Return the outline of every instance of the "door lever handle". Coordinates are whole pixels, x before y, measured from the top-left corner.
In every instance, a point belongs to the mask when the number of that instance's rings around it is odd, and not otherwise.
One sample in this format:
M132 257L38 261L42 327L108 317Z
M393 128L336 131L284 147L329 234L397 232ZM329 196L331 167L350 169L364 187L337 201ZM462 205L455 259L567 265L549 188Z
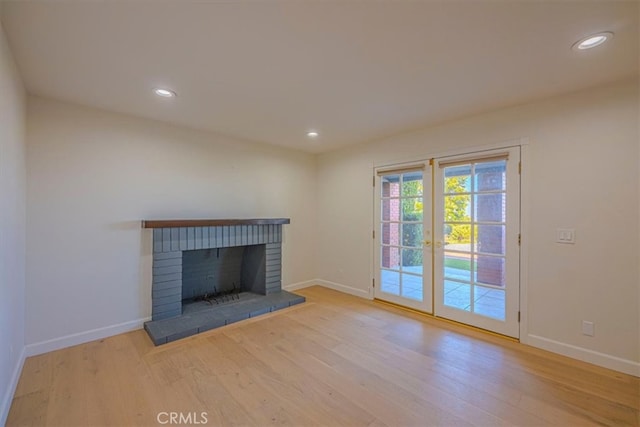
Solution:
M429 240L424 240L424 242L423 242L425 246L429 246L427 247L431 246L432 242Z

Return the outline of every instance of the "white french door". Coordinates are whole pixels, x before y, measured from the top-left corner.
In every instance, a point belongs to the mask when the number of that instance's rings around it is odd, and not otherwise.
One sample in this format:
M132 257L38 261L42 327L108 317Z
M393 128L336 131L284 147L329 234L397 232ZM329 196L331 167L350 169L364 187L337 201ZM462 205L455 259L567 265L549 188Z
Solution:
M518 337L520 238L520 182L519 178L520 148L516 147L507 149L455 157L436 159L434 165L435 174L434 255L435 290L434 307L436 315L513 337Z
M376 229L373 236L379 242L376 253L377 276L374 280L374 297L383 300L430 313L432 312L432 271L431 252L424 250L426 240L430 240L431 220L431 169L428 163L421 163L408 167L391 170L382 170L377 172L376 199Z
M377 170L375 220L376 228L374 232L376 273L374 291L375 298L416 309L445 318L517 338L519 334L520 194L520 147L512 147L503 149L438 158L405 168Z

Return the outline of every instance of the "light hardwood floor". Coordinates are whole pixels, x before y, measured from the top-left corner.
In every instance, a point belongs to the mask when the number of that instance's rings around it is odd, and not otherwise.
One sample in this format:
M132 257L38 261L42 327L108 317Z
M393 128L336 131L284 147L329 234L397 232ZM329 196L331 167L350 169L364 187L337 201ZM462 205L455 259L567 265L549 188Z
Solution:
M639 425L640 379L528 347L520 344L319 287L297 291L307 297L307 303L156 348L141 330L30 358L26 361L6 425L78 426L103 425L159 425L170 418L162 412L182 412L183 416L204 424L203 411L208 425L374 426L541 425Z

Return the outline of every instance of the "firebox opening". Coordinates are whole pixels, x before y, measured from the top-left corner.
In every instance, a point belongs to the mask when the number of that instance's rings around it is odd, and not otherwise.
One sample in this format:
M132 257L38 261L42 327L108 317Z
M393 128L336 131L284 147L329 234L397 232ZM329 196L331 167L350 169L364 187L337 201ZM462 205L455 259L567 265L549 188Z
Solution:
M266 295L265 263L266 264L265 244L243 246L183 251L182 256L182 301L183 313L228 303L240 300L245 293L252 293L262 295Z

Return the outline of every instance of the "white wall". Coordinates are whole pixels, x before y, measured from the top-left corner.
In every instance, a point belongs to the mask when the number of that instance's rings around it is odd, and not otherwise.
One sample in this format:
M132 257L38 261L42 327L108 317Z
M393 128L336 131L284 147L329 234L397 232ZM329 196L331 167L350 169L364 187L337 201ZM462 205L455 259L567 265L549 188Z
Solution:
M25 189L26 185L25 166L25 92L1 26L0 27L0 400L0 425L4 425L24 358L25 290Z
M151 313L151 231L141 229L141 219L291 217L291 224L284 226L283 264L283 285L314 279L315 275L314 255L316 220L315 158L308 154L246 142L142 119L31 97L28 104L27 281L26 341L29 355L138 327Z
M319 229L318 270L320 278L358 294L369 295L371 279L373 193L371 183L373 165L430 156L460 148L494 144L528 137L528 157L524 166L528 173L528 227L523 239L529 254L525 313L527 329L522 335L523 342L640 375L639 271L639 177L638 89L636 80L626 82L459 120L419 131L321 155L318 162L318 213ZM576 228L576 245L555 244L555 230L560 227ZM582 319L595 321L595 338L581 335Z

